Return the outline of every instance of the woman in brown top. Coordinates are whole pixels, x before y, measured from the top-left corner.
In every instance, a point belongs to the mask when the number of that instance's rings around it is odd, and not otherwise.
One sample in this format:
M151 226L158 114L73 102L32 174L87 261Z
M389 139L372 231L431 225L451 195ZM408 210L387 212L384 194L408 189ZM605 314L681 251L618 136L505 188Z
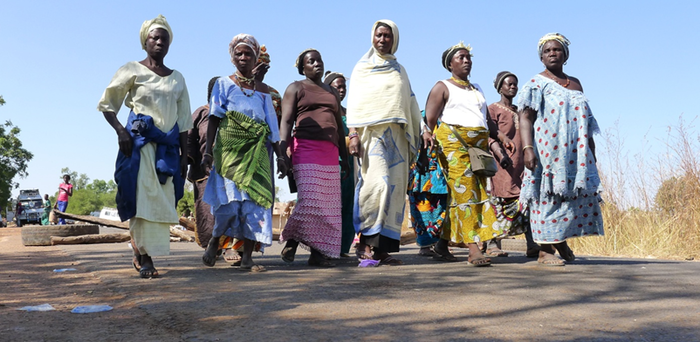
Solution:
M505 169L499 165L499 170L492 179L493 189L493 202L497 218L497 223L514 235L525 233L527 241L527 256L536 257L540 248L532 239L528 219L523 213L519 200L522 177L524 166L522 152L522 145L520 137L517 107L511 103L518 90L518 80L516 75L507 71L501 71L494 80L494 86L501 96L501 100L488 106L488 111L492 119L498 126L499 131L511 139L515 146L514 153L508 154L513 164ZM504 257L509 255L501 249L500 239L493 239L484 245L484 252L491 257ZM489 147L499 161L505 153L495 140L491 140Z
M288 241L282 252L282 259L286 262L293 262L298 244L302 243L310 248L311 255L307 263L311 266L331 267L335 265L325 258L340 258L342 222L341 215L341 200L340 173L338 167L339 154L343 157L341 165L346 174L348 168L344 134L340 109L340 100L336 91L322 82L324 66L320 53L312 48L300 53L297 62L298 73L307 77L303 80L294 82L285 91L282 103L282 117L280 129L281 147L284 152L289 146L291 153L291 161L284 155L285 163L291 165L297 185L298 194L297 203L280 237L280 241ZM293 138L292 136L292 125L295 125Z

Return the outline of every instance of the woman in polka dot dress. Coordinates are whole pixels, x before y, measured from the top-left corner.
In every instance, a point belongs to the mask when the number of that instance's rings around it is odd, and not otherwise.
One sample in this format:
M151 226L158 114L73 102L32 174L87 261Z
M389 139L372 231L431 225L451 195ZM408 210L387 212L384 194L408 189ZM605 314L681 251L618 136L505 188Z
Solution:
M559 33L550 33L541 38L538 44L540 58L545 67L544 71L526 82L520 92L518 107L522 109L520 113L522 142L526 169L524 174L520 200L529 206L533 239L542 246L538 260L542 264L549 266L564 266L564 261L571 262L576 258L565 241L570 238L593 235L604 235L603 223L599 201L600 181L596 165L595 146L592 135L599 132L599 128L585 97L579 80L564 73L562 68L569 56L568 39ZM564 260L555 256L555 248L559 253Z

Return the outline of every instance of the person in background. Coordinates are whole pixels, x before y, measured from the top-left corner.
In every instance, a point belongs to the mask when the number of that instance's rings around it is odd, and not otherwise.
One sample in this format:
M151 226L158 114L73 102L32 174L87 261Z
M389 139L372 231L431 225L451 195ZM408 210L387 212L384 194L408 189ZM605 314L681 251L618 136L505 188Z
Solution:
M538 262L546 266L564 266L565 262L574 262L575 256L565 240L577 237L603 235L604 231L599 195L601 184L596 164L595 145L592 134L600 133L597 121L594 117L579 80L564 73L563 68L569 57L569 40L559 33L548 33L538 41L538 55L545 69L525 83L520 91L519 99L521 140L523 145L525 171L520 199L530 211L530 221L533 238L541 247ZM555 248L563 259L557 258Z
M18 199L15 209L15 218L17 227L22 227L22 222L20 218L20 215L23 213L24 209L21 202Z
M421 137L421 114L405 68L397 61L395 54L399 45L399 30L392 20L378 20L371 29L371 48L356 64L351 75L352 87L348 97L347 120L350 154L358 158L359 166L354 209L354 221L356 233L361 233L356 252L358 259L376 259L383 265L402 265L402 261L389 255L400 250L400 235L405 213L406 195L405 190L408 184L409 165L418 153ZM423 132L423 140L427 143L432 141L430 132Z
M342 222L341 257L349 257L350 249L356 235L353 220L354 190L355 192L354 167L354 159L348 152L348 173L341 175ZM347 81L345 77L342 73L327 71L324 79L324 83L334 88L338 93L341 103L347 94ZM349 132L347 125L346 108L341 105L340 107L345 138L346 146L350 144L347 136Z
M187 152L189 167L187 178L193 185L193 190L195 201L195 218L196 222L195 231L196 242L205 249L212 237L212 232L214 221L210 206L202 200L208 177L201 166L202 157L205 151L206 141L206 136L209 119L209 103L196 109L192 115L193 127L188 133L188 145ZM212 90L219 76L210 79L207 90L207 102L211 99Z
M491 118L498 127L499 131L506 135L515 145L514 153L508 155L512 162L512 166L508 169L500 166L496 174L492 178L492 203L496 212L497 224L508 230L511 236L525 233L527 244L526 257L538 257L539 247L532 239L527 208L523 207L519 200L520 190L522 183L522 175L524 168L517 107L512 102L518 90L518 79L516 75L507 71L501 71L494 80L494 87L501 96L500 101L491 104L488 108ZM509 254L501 249L500 239L491 239L483 245L482 252L491 257L505 257ZM497 141L490 139L490 150L499 162L507 152L503 151Z
M192 121L188 90L182 73L165 66L164 61L173 38L173 32L165 18L161 15L143 23L140 32L140 42L147 55L145 60L128 62L117 71L99 101L98 108L117 134L119 146L115 175L117 186L117 207L121 221L129 220L129 229L134 256L132 264L142 278L158 277L159 273L154 265L152 257L168 255L170 251L170 226L180 223L176 205L184 193L184 185L187 168L187 133L192 127ZM116 116L123 103L131 110L125 127L119 121Z
M65 212L67 208L68 204L69 198L73 193L73 186L70 182L71 178L67 173L63 177L63 182L59 186L57 201L58 210L61 212ZM60 217L59 222L60 225L65 225L65 219Z
M347 158L340 106L340 99L335 89L323 82L324 64L320 53L313 49L306 49L298 56L296 64L299 74L306 78L290 84L284 94L282 105L282 120L280 125L281 149L286 150L289 145L291 152L291 161L285 154L284 161L292 168L298 189L297 202L280 236L280 242L287 241L282 253L282 259L286 262L293 262L298 244L304 244L312 251L308 261L308 266L329 267L335 266L325 258L340 258L342 228L341 173L338 167L339 159L343 172L347 175Z
M42 214L41 223L43 225L50 225L50 214L52 209L52 205L48 194L45 194L44 198L43 209L44 210Z

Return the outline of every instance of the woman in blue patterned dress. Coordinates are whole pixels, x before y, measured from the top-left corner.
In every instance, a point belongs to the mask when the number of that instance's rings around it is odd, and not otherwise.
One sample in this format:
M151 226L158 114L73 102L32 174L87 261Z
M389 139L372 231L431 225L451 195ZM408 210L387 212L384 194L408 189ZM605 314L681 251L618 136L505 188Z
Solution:
M520 92L519 102L524 161L526 167L520 199L529 208L533 239L541 246L538 262L550 266L563 266L565 262L555 256L555 248L566 262L574 261L575 256L565 241L570 238L593 235L603 235L603 223L599 201L600 181L596 165L595 146L592 135L600 130L591 110L579 80L564 73L562 68L569 56L568 39L559 33L549 33L539 40L538 51L545 70L526 82Z

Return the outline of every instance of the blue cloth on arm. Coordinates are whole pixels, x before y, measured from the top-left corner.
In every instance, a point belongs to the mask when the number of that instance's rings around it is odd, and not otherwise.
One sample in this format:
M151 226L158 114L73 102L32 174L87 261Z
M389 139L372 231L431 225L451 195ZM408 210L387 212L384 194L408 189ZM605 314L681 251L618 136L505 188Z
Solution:
M122 222L136 216L136 197L137 179L140 162L140 150L146 143L153 142L157 144L155 155L156 163L155 167L160 183L165 184L168 177L173 177L175 204L184 196L184 179L181 175L179 167L180 163L179 129L177 122L172 129L166 133L156 127L151 116L135 113L131 111L125 128L131 134L133 141L132 153L129 158L120 151L118 153L114 177L117 184L116 202L119 215Z

